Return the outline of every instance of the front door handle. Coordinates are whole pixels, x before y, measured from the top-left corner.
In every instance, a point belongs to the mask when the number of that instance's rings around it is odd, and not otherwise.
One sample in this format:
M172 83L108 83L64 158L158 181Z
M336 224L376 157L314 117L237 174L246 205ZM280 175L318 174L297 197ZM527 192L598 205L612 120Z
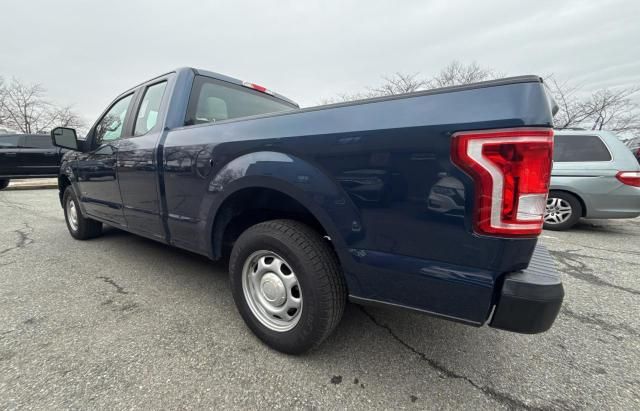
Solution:
M15 157L17 154L17 152L6 152L5 155L9 157Z

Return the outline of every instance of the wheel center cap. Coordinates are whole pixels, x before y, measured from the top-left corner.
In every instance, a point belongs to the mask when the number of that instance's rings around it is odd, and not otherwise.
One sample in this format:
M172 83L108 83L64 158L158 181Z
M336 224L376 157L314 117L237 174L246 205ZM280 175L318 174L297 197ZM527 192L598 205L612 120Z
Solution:
M269 303L275 306L280 306L285 303L286 297L286 290L284 285L282 281L276 274L272 273L266 273L262 278L260 283L260 287L262 295Z

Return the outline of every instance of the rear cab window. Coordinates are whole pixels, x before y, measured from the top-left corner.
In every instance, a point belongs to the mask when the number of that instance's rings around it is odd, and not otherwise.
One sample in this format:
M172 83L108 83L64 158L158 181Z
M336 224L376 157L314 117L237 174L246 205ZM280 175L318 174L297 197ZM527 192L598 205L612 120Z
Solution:
M186 126L220 121L263 114L294 110L299 107L285 101L261 92L227 82L203 76L196 76L193 85L188 105L185 121Z
M612 157L607 147L599 137L594 135L567 135L557 134L554 138L554 149L553 158L554 162L584 162L611 161Z

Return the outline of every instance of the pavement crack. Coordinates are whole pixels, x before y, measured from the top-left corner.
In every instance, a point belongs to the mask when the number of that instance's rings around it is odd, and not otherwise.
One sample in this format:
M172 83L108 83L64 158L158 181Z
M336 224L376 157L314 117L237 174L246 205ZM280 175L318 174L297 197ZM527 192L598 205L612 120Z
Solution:
M575 242L568 241L563 239L561 240L551 237L552 238L566 244L569 244L585 248L608 252L613 253L625 254L629 254L637 257L638 252L632 250L610 249L611 248L601 247L591 246Z
M584 262L578 259L579 255L577 255L572 250L568 251L548 250L564 267L564 270L560 271L575 278L589 283L596 286L608 287L629 293L635 295L640 295L640 291L626 287L617 285L602 279L593 273L592 269L587 266Z
M23 223L25 227L22 229L13 231L19 236L18 244L17 242L16 246L17 248L21 248L29 244L33 243L34 240L29 236L33 232L33 228L27 223Z
M97 279L100 279L116 288L116 292L120 294L128 294L130 293L123 288L125 287L123 287L118 284L112 279L110 277L102 276L98 276Z
M510 409L539 410L548 410L554 407L541 407L528 405L525 402L510 395L499 391L491 387L479 384L470 378L449 369L435 360L430 358L425 354L405 341L399 336L387 325L382 323L378 320L362 306L360 306L361 311L377 326L387 331L391 337L408 350L424 361L432 368L445 378L463 380L482 393L486 396L496 401Z
M583 258L602 261L609 262L613 260L617 263L630 265L635 266L640 266L640 263L632 262L631 261L614 259L612 257L606 258L590 255L579 253L577 248L576 250L572 250L554 251L556 252L565 253L565 254L575 258Z
M7 200L6 198L2 198L1 200L0 198L0 203L8 207L13 208L18 210L27 211L35 213L35 210L34 210L27 204L20 203L12 201Z
M631 336L640 337L640 332L633 328L625 324L614 324L606 321L593 314L591 315L575 312L563 305L561 311L561 313L584 324L598 326L603 330L611 333L615 331L621 332Z
M64 218L55 217L41 212L36 209L32 208L30 205L26 204L9 201L7 199L0 196L0 205L4 206L18 210L27 212L35 216L64 221Z
M7 338L5 336L10 334L16 331L15 329L9 329L11 330L0 331L0 340Z
M20 229L12 231L17 235L17 240L13 246L0 251L0 255L3 255L11 251L26 247L26 246L35 242L31 235L34 231L32 227L27 223L23 223L24 227Z

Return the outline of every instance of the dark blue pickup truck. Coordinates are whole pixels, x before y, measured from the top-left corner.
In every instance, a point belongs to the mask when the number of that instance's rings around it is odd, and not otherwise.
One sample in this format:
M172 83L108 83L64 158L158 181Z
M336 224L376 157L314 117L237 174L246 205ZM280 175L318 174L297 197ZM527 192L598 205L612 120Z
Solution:
M64 156L59 175L60 198L71 235L80 241L97 236L105 224L216 259L228 258L231 287L238 310L251 330L268 345L286 353L301 353L320 344L338 324L347 301L405 308L476 326L485 325L522 333L542 333L553 324L565 292L548 252L536 242L541 230L550 176L553 142L552 120L554 107L539 77L527 76L381 98L302 109L292 101L261 86L206 71L184 67L148 81L123 93L108 107L83 140L70 128L57 128L51 132L55 145L72 150Z

